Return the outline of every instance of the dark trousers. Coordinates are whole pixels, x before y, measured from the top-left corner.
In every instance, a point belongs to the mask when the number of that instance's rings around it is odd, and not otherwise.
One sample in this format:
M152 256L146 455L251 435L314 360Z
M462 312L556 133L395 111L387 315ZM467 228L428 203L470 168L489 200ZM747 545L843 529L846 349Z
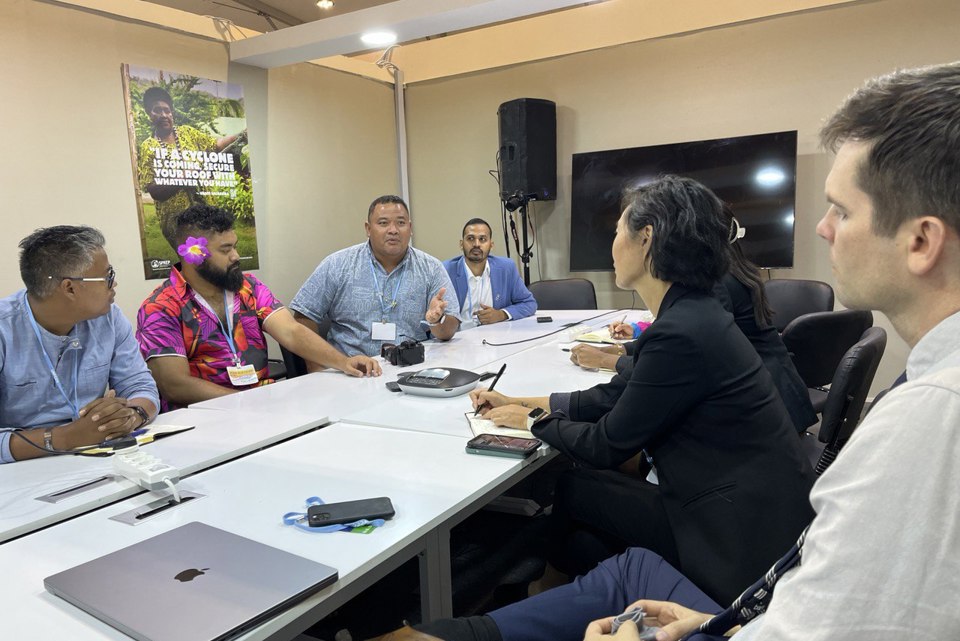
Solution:
M622 554L605 560L589 573L567 584L489 613L496 624L503 641L582 641L586 627L592 621L621 613L630 605L640 599L671 601L704 613L715 614L724 610L657 554L640 548L631 548ZM718 637L696 634L689 641L722 641L723 637Z
M615 471L577 468L564 473L558 481L552 516L554 528L549 559L556 568L572 576L585 574L603 560L630 547L641 547L657 553L674 566L680 566L671 528L664 509L658 487L641 479Z

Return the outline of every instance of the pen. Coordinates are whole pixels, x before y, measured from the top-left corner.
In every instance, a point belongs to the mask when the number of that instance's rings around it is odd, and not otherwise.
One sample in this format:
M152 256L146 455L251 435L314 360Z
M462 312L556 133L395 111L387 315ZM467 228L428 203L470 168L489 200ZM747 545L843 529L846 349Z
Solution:
M493 391L495 386L504 372L506 367L506 362L501 367L488 389L488 391ZM477 416L479 410L485 403L477 407L473 416Z

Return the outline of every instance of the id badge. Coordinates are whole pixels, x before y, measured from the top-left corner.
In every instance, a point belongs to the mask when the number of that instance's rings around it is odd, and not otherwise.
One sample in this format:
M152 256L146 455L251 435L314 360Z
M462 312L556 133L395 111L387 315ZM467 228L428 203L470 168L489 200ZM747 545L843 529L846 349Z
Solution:
M373 340L395 341L397 336L397 329L395 323L381 322L372 322L371 335Z
M259 381L257 372L253 365L235 365L226 367L231 383L235 386L246 386L255 384Z

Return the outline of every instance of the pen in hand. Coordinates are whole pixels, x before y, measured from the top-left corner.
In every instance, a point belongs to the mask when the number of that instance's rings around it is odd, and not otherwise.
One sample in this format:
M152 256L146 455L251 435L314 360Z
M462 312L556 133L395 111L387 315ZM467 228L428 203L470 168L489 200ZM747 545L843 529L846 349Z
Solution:
M504 363L493 380L487 391L493 391L495 386L504 372L506 367L506 363ZM476 408L474 414L475 418L478 415L479 411L486 403L483 403Z

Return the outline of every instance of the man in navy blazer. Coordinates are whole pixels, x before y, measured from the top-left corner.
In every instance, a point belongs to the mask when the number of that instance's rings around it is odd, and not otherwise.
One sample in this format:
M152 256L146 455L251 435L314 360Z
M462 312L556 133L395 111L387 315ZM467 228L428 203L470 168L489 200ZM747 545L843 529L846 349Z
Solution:
M477 324L488 324L523 318L535 314L537 307L536 300L524 284L514 263L508 259L489 255L493 245L491 226L481 218L474 218L465 223L460 244L463 255L443 262L454 286L461 306L462 317L466 323L472 318Z

